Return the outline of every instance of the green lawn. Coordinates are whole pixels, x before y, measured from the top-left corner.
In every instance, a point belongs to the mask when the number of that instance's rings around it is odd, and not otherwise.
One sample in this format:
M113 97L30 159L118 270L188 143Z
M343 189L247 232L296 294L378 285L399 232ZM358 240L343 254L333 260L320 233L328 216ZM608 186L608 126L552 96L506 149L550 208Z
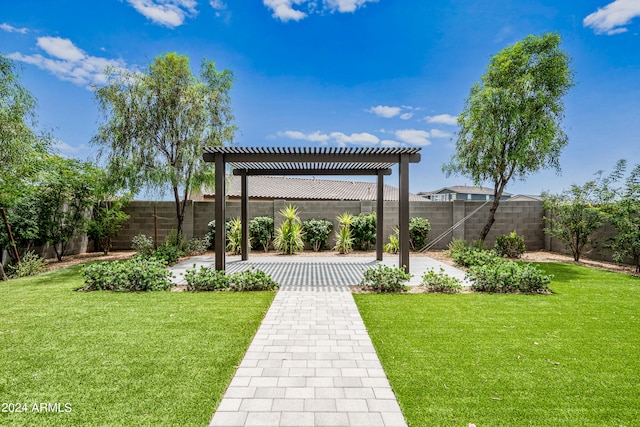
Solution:
M540 264L541 268L556 276L552 282L553 295L425 294L387 295L362 294L354 296L382 363L410 426L465 426L472 422L479 426L640 426L640 278L565 264Z
M165 292L143 293L74 292L83 283L77 266L44 275L0 283L0 403L27 403L28 413L0 413L0 425L82 426L206 426L273 298L275 293L175 293ZM72 412L31 413L34 403L60 403L63 411L67 402Z

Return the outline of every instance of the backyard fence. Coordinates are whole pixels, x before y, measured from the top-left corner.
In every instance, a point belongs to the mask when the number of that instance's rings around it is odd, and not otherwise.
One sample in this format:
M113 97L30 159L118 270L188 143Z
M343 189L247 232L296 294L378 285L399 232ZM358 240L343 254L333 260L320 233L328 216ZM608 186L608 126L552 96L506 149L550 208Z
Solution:
M537 201L507 201L500 204L493 227L487 238L488 244L493 244L496 237L515 231L524 237L526 246L530 250L545 249L545 241L543 217L544 213L542 203ZM297 207L302 221L309 219L326 219L333 222L334 230L339 230L339 225L335 217L345 212L355 215L376 212L376 201L290 201L279 199L267 201L250 200L249 205L249 219L259 216L270 216L274 218L276 229L282 220L278 213L281 209L291 204ZM175 206L173 202L158 202L134 201L124 209L130 215L130 219L113 241L113 249L131 249L131 239L138 234L145 234L152 237L157 231L158 241L162 241L169 231L177 226L175 218ZM426 201L410 201L410 217L423 217L429 219L431 226L430 237L434 238L449 230L452 226L483 205L483 202L465 201L434 202ZM208 223L215 218L214 203L210 201L192 201L186 206L183 230L186 237L203 237L208 231ZM444 249L452 239L461 238L472 240L477 238L488 217L490 206L486 205L437 243L434 249ZM384 228L383 233L386 241L397 225L399 212L398 202L388 201L384 205ZM240 201L228 201L226 207L226 221L240 216ZM154 228L154 207L157 213L156 223ZM328 241L331 246L334 241L333 234Z

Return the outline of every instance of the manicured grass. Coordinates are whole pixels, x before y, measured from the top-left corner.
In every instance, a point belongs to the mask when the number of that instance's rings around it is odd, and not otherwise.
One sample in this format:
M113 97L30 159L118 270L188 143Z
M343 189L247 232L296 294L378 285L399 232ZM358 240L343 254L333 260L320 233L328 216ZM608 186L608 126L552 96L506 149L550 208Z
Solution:
M0 403L26 403L30 412L34 403L69 403L72 410L68 413L0 413L0 425L95 426L206 426L210 419L272 300L275 293L176 293L164 292L142 293L74 292L82 283L78 266L35 277L0 283Z
M551 284L554 295L424 294L390 295L359 294L354 296L382 363L410 426L466 426L470 423L482 426L638 426L640 422L640 278L565 264L538 264L543 270L556 276Z

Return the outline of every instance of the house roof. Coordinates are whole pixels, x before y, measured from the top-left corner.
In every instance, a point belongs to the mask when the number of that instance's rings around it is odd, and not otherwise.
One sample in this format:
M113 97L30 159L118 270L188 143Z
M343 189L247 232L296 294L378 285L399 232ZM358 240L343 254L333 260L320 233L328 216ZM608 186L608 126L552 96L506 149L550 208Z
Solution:
M248 176L248 197L254 199L317 200L346 200L350 201L363 200L376 200L377 190L377 184L369 182L307 178L299 178L271 176ZM241 181L240 176L228 175L226 194L230 197L241 197ZM397 187L384 184L384 201L397 201L399 192ZM424 201L424 198L409 192L409 201ZM206 189L204 193L205 197L211 197L215 191Z
M507 199L510 201L542 201L542 197L541 196L531 195L527 195L519 194Z
M485 187L473 186L450 186L448 187L444 187L440 189L432 191L426 192L419 192L418 195L425 195L438 194L447 191L455 193L463 194L494 195L493 189ZM509 196L512 194L507 192L503 192L503 196Z

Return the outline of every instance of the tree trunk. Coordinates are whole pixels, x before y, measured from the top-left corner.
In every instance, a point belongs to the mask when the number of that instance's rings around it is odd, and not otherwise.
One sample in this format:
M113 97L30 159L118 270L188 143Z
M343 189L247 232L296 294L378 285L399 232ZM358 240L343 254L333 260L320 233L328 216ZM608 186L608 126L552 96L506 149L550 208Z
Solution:
M487 236L490 231L495 220L495 214L499 206L500 200L504 190L505 184L496 184L494 187L494 199L490 210L489 217L487 221L480 234L480 239L484 242Z
M174 192L174 198L176 206L177 224L177 230L178 236L182 236L182 227L184 219L184 207L181 206L180 196L179 195L178 189L175 185L173 188Z
M0 281L4 281L8 280L8 279L5 273L4 268L0 259Z

